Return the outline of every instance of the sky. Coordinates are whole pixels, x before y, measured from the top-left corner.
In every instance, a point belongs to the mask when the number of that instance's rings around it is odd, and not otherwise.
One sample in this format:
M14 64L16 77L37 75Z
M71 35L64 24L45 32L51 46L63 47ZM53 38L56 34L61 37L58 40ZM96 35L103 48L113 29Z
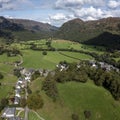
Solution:
M56 26L60 26L65 22L72 19L79 18L85 21L90 20L95 20L108 17L120 17L120 0L0 0L0 16L3 16L9 18L13 18L28 19L50 24Z

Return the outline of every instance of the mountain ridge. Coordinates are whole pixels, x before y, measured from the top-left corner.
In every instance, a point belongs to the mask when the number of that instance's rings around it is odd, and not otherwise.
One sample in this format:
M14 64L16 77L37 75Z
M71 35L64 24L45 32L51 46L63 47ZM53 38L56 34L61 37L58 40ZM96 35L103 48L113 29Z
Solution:
M58 38L74 41L82 43L85 43L86 45L86 41L88 41L92 39L94 39L94 40L95 42L95 37L97 42L97 37L105 35L108 35L108 37L110 40L111 42L110 35L113 38L114 38L114 36L117 40L115 40L113 39L113 42L117 41L120 41L120 40L118 40L118 38L120 37L115 37L115 36L116 35L120 36L120 17L111 17L107 18L104 18L99 20L87 21L83 21L80 19L75 19L68 21L62 25L56 33L56 37ZM110 45L108 45L107 44L108 41L108 44L110 44L108 38L106 42L105 38L106 40L106 37L101 37L104 39L101 39L101 46L103 42L104 46L109 46L110 48ZM94 45L97 45L96 42L95 43L92 41L93 46ZM90 42L87 42L87 44L91 44ZM106 32L110 34L105 34L103 33L107 33ZM106 44L104 44L105 42ZM120 45L119 46L120 48Z
M99 20L85 21L84 21L79 18L73 19L64 23L63 24L60 28L58 28L47 23L38 22L33 20L21 19L8 19L1 16L0 19L0 30L1 34L0 37L10 39L14 39L18 41L33 40L52 37L60 39L64 39L78 42L86 44L100 45L104 45L106 47L114 47L111 45L110 44L112 41L113 45L117 46L117 49L120 48L120 45L116 45L116 43L114 42L120 43L119 41L120 31L120 17L113 17L103 18ZM98 42L99 44L96 43Z

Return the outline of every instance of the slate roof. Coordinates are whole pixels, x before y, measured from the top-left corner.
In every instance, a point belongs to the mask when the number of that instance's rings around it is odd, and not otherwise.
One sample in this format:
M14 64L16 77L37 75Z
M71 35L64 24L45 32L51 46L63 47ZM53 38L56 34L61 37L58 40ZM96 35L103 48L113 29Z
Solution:
M15 107L9 108L11 107L8 107L4 108L4 109L3 113L1 117L4 118L11 118L15 116L16 107L15 109Z

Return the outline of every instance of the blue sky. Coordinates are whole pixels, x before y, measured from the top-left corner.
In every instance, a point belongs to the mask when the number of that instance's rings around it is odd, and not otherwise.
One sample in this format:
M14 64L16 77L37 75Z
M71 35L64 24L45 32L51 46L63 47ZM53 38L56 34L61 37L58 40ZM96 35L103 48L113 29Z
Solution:
M56 26L60 26L65 22L72 19L76 18L80 18L83 20L94 20L109 17L120 17L120 0L0 0L0 16L6 16L4 17L14 18L29 19L51 24Z

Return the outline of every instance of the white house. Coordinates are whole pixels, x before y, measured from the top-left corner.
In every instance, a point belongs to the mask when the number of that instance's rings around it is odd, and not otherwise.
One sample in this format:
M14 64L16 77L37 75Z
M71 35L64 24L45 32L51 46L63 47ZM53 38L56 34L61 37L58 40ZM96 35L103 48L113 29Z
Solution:
M25 79L26 81L30 82L31 78L30 76L26 76Z

